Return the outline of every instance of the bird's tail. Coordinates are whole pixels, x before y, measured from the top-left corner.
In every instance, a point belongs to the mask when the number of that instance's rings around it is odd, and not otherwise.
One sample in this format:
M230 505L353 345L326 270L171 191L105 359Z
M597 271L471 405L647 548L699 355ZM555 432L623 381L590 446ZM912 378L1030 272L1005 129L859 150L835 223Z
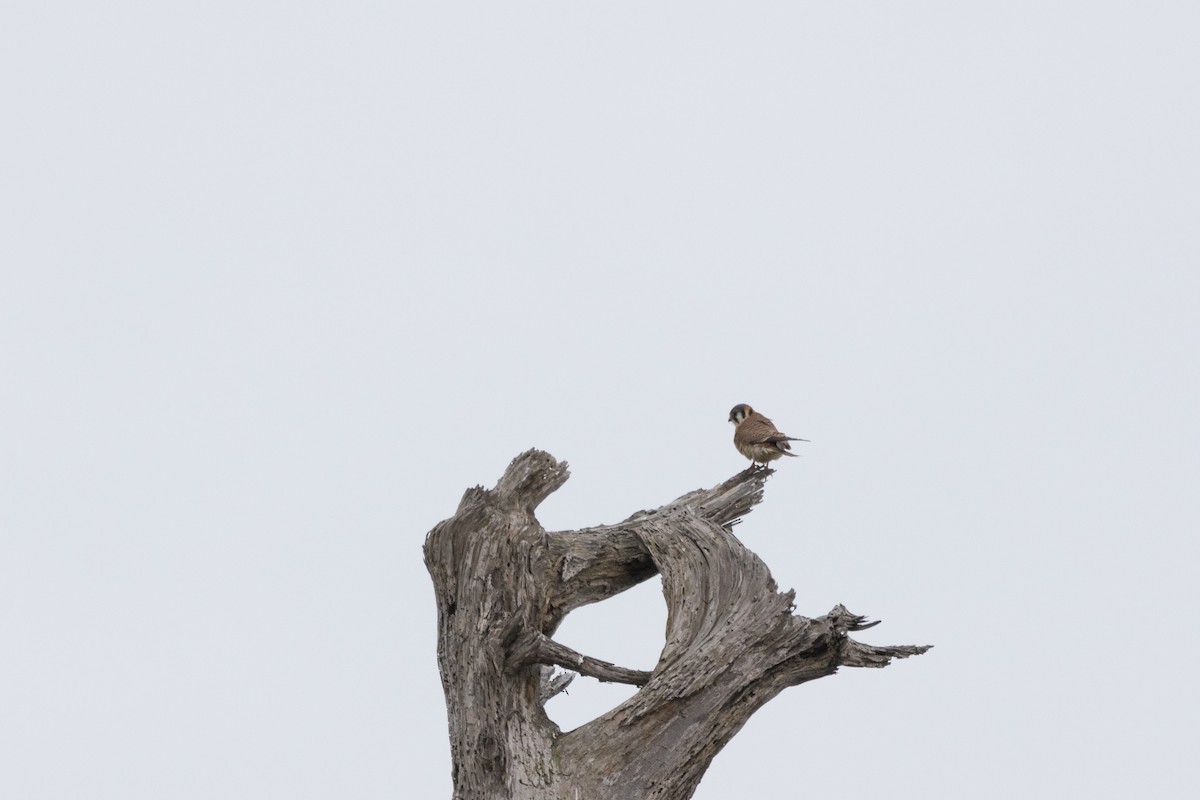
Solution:
M797 454L791 452L791 446L788 442L795 441L809 442L809 440L796 437L792 437L781 435L771 437L770 441L781 454L797 458Z

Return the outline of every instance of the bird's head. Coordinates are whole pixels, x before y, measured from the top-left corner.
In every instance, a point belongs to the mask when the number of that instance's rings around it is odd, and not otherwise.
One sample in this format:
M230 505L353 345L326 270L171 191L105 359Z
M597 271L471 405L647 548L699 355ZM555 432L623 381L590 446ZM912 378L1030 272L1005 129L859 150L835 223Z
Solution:
M736 425L738 425L754 411L748 404L737 404L730 412L728 420Z

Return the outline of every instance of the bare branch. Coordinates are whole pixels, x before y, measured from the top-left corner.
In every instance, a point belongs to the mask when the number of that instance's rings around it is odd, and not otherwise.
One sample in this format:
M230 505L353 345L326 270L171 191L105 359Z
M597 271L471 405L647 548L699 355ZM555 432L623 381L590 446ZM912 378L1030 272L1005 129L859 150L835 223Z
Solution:
M848 639L842 651L841 662L842 666L855 667L882 668L888 665L893 658L906 658L910 656L919 655L931 649L933 645L917 646L891 646L883 647L868 645Z
M619 524L549 534L551 550L561 559L561 584L554 587L549 606L556 617L551 630L566 613L581 606L609 598L653 576L659 571L640 534L645 528L688 511L729 530L762 499L765 482L774 470L749 468L709 490L695 490L656 510L640 511Z
M513 647L509 659L510 666L517 667L535 663L556 665L602 681L628 684L642 686L651 678L649 672L621 667L605 661L581 654L566 646L553 640L541 633L526 637L522 643Z
M564 667L604 682L614 682L642 686L651 678L649 672L621 667L608 662L583 655L566 646L540 635L537 657L539 661Z

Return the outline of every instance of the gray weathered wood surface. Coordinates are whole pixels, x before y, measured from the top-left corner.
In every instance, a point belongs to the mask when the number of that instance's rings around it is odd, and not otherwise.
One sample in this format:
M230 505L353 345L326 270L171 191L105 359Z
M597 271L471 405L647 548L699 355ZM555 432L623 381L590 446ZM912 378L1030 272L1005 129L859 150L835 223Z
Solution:
M787 687L834 673L839 666L876 667L929 649L925 646L874 647L854 641L847 633L873 626L839 605L823 616L811 619L793 614L793 592L780 593L765 564L733 535L730 528L762 499L763 485L773 470L749 468L712 489L692 492L656 510L639 512L619 524L575 531L546 532L534 517L535 508L570 477L566 466L542 451L530 450L514 459L494 489L468 489L453 517L435 526L425 541L425 562L433 580L438 610L438 661L447 703L455 800L683 800L690 798L711 760L757 709ZM614 595L660 572L668 611L666 642L652 672L628 669L578 653L551 638L569 611ZM544 702L565 688L573 676L553 675L552 664L602 680L640 685L638 693L612 711L565 734L544 714Z

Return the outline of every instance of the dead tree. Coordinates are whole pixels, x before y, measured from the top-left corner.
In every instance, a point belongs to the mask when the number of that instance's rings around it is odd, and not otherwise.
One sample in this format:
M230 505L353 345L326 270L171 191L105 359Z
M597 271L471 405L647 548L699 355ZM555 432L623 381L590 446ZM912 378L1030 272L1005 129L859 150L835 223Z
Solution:
M787 687L834 673L838 667L885 667L891 660L925 652L926 646L877 647L856 642L846 634L875 625L839 606L814 619L793 615L794 592L779 593L766 565L731 533L731 528L760 501L770 469L749 468L714 488L692 492L656 510L639 512L618 524L574 531L547 532L533 515L537 506L569 477L567 465L533 449L515 458L493 490L469 489L453 517L437 525L427 536L423 554L434 584L438 613L438 659L448 712L455 800L684 800L691 797L710 762L756 710ZM576 652L551 638L566 615L576 608L611 597L659 573L668 610L665 643L657 665L649 672L624 668ZM567 686L574 674L554 675L554 665L597 679L637 685L642 688L624 703L578 729L564 733L544 714L544 703Z

